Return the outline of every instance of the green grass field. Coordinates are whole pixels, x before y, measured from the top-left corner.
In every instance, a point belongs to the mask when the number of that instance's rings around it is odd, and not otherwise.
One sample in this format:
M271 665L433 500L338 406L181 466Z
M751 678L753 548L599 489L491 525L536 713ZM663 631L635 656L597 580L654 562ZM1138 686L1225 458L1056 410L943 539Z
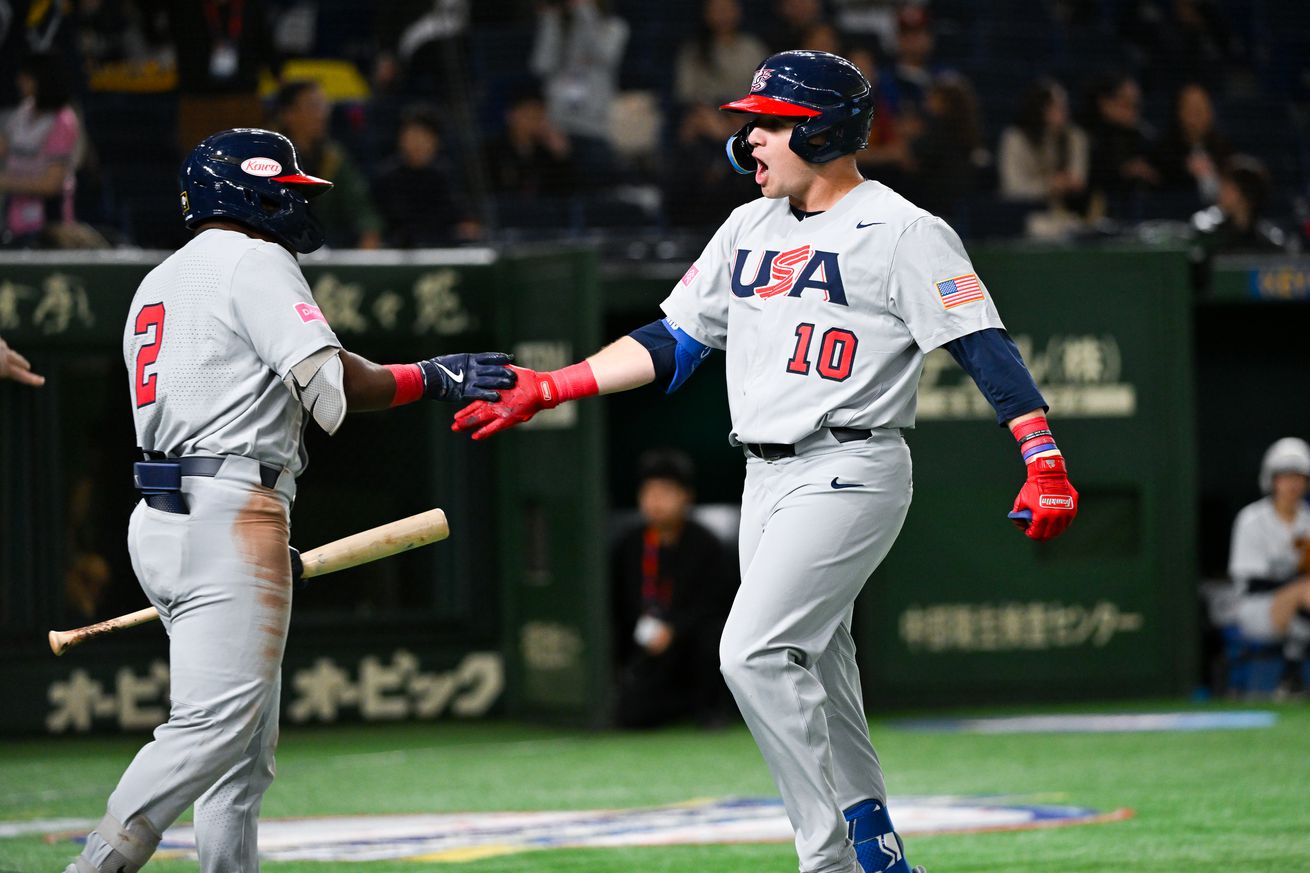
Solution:
M1310 705L1263 706L1279 713L1276 727L1258 730L1086 735L1050 734L1001 736L915 733L874 722L873 734L895 794L1014 794L1108 810L1130 806L1137 814L1128 821L1036 831L912 837L908 857L933 873L1101 873L1105 871L1310 871ZM748 733L740 725L712 734L682 728L647 734L587 733L500 723L439 723L283 731L278 758L278 779L265 799L264 817L375 813L609 808L673 803L703 797L776 793ZM385 861L349 864L306 862L265 863L264 870L309 873L359 868L368 873L412 873L447 870L457 873L683 873L784 873L797 867L790 844L669 848L546 850L446 865ZM71 738L7 741L0 751L0 821L61 817L99 818L108 793L143 738ZM0 840L0 871L59 871L78 850L73 843L53 844L34 836ZM197 869L193 861L156 860L146 869L160 873ZM1116 709L1139 711L1184 710L1180 704L1131 705Z

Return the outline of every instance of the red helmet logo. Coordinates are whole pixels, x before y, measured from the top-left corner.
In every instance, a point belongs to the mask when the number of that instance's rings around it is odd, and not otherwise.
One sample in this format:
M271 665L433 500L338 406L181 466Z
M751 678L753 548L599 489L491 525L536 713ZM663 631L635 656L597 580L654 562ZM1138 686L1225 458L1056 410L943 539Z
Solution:
M767 81L772 75L773 71L768 68L760 68L754 74L750 90L752 92L758 92L764 89Z

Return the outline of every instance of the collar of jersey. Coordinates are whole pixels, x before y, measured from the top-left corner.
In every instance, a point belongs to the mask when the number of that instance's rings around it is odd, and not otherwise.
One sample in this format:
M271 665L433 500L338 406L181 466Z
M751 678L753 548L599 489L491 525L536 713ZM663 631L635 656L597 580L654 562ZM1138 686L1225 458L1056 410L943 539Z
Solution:
M855 196L857 192L863 192L867 190L867 186L874 185L873 181L866 179L850 191L829 209L825 211L807 212L796 208L784 198L783 201L790 213L797 221L799 226L805 219L814 219L824 216L829 216L825 223L829 222L832 216L837 216L849 212L853 205L859 198Z

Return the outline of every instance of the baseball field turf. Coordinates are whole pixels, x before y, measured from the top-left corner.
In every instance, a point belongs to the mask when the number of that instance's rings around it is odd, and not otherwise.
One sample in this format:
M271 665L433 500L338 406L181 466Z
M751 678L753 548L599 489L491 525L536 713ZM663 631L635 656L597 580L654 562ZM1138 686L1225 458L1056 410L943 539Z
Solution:
M1274 715L1272 727L1175 732L982 734L925 732L880 719L871 728L888 773L895 817L897 795L1003 796L1020 803L1077 805L1109 813L1130 808L1132 817L1095 824L1016 831L910 836L909 859L935 873L1101 873L1105 871L1310 871L1310 704L1258 706ZM265 799L264 820L323 816L552 810L607 810L668 805L709 798L768 798L777 795L747 731L739 724L713 733L683 728L640 734L588 733L510 723L440 723L283 730L278 757L278 778ZM750 844L534 849L527 851L466 853L464 861L265 861L264 870L307 873L341 870L473 873L684 873L785 873L796 868L791 844ZM15 821L98 819L108 792L142 741L142 736L103 738L56 738L7 741L0 750L0 833L13 833ZM0 871L59 871L79 849L70 839L30 834L0 840ZM1095 708L1100 712L1249 712L1256 707L1194 706L1159 702ZM155 858L147 871L195 871L194 860ZM479 828L487 816L472 815L462 827ZM1089 711L1067 707L1042 713Z

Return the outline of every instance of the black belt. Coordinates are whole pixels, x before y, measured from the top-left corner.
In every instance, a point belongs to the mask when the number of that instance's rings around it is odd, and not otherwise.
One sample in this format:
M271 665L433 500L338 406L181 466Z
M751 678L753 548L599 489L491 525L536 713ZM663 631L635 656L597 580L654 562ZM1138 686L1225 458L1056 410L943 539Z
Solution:
M767 461L796 456L796 444L772 444L748 443L743 446L753 455ZM860 428L831 427L827 429L839 443L843 443L867 440L872 436L872 430Z
M144 452L148 460L134 466L134 476L137 488L141 491L147 506L158 510L179 514L188 514L189 508L180 489L180 478L185 476L216 477L227 457L186 456L179 458L170 458L159 452ZM276 488L282 469L259 461L260 483L267 488Z

